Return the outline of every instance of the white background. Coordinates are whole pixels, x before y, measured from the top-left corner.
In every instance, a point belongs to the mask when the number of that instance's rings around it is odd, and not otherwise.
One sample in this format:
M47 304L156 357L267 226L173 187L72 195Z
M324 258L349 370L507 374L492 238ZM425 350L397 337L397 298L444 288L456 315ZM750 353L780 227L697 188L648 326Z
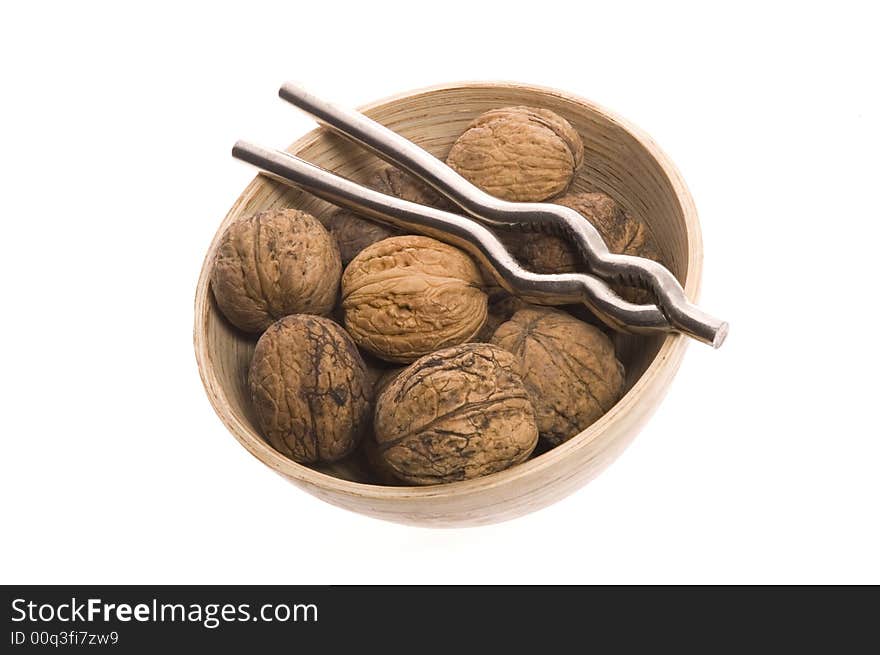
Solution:
M876 22L863 4L739 3L724 11L710 3L360 2L193 4L12 3L2 9L0 140L2 316L2 456L0 460L0 583L532 583L880 582L880 435L877 418L877 263L880 108ZM732 323L730 339L719 352L694 343L664 403L631 448L595 482L553 507L504 524L469 530L418 529L380 522L328 506L292 486L247 454L216 418L199 381L191 342L193 295L202 259L218 223L255 172L228 155L236 138L282 147L312 127L311 121L276 98L277 87L290 78L344 104L356 105L411 88L464 79L505 79L555 86L595 100L646 129L679 166L701 212L706 254L702 305Z

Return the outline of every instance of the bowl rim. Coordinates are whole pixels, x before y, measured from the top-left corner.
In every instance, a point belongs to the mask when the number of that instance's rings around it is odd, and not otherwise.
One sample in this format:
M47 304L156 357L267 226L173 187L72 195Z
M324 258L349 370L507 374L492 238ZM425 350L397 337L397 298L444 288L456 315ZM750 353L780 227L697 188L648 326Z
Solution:
M424 499L474 494L539 474L593 442L619 415L633 410L644 396L663 393L666 367L677 367L689 340L677 333L665 337L657 353L645 371L614 407L586 429L540 456L504 470L475 479L427 486L382 486L350 481L317 471L283 456L243 423L229 410L230 404L216 374L208 348L205 325L210 304L210 268L221 235L231 217L252 198L266 178L258 173L236 200L218 228L204 259L196 288L193 342L199 374L212 407L229 431L252 455L277 472L293 480L324 491L366 499ZM546 86L510 81L459 81L428 86L394 94L360 106L359 111L367 113L397 102L444 91L505 89L518 90L552 96L584 106L625 131L637 141L657 163L670 183L683 215L687 240L687 269L683 286L688 297L693 301L698 300L702 271L702 235L693 199L678 169L647 133L624 118L581 96ZM314 143L324 132L324 128L316 127L286 147L289 152L296 152Z

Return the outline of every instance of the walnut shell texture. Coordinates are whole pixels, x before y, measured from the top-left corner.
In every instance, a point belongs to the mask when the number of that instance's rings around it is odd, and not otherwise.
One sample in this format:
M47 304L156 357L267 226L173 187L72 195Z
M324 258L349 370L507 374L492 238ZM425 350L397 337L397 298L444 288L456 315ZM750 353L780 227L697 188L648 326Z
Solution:
M324 224L337 241L343 266L347 266L354 257L366 247L384 239L404 233L399 229L379 223L350 211L339 208L324 220ZM419 204L436 207L445 207L449 205L442 196L423 183L393 166L384 166L369 178L365 185L379 192Z
M405 486L406 482L397 477L395 470L391 467L385 459L374 437L370 434L365 437L357 453L367 472L368 478L372 484L377 484L387 486Z
M333 462L353 451L369 424L371 407L370 388L365 365L354 343L341 327L329 319L308 315L291 315L271 325L258 341L249 370L249 385L260 426L267 441L282 454L300 463Z
M615 253L639 256L661 261L660 252L653 234L647 223L641 219L624 212L622 208L608 195L600 192L590 193L570 193L552 201L556 203L573 209L585 217L597 228L611 251Z
M570 273L583 268L573 245L566 239L553 235L540 233L529 236L520 240L515 252L517 259L530 270L539 273Z
M447 207L448 203L443 196L427 185L410 175L393 166L384 166L367 181L367 186L380 192L415 203L440 208Z
M467 179L485 191L499 198L514 201L542 201L564 192L569 186L583 161L584 149L582 139L568 121L549 110L529 107L510 107L486 112L473 121L452 146L446 163Z
M378 397L378 395L407 367L403 366L399 366L386 369L377 377L374 386L374 396Z
M648 258L663 263L652 231L646 222L625 212L610 196L600 192L567 194L551 202L576 210L600 232L611 252ZM551 235L537 234L521 240L516 248L516 257L529 269L539 273L565 273L583 269L574 247L568 240ZM631 302L642 303L651 301L651 293L645 290L629 287L614 287L622 296Z
M518 297L505 293L493 299L490 298L487 315L487 321L474 340L480 342L490 342L492 337L499 326L510 319L514 313L520 309L531 305Z
M462 251L434 239L420 236L401 236L387 239L372 245L360 253L346 268L342 278L342 304L345 314L345 325L357 344L366 350L387 361L407 363L441 348L470 341L481 329L487 318L487 295L481 290L482 280L476 264Z
M426 485L469 479L499 471L526 460L536 446L538 435L534 412L530 399L519 373L519 363L513 355L493 345L470 343L441 350L419 359L396 377L378 397L375 415L375 434L381 454L398 477L413 484Z
M531 396L541 437L555 445L572 437L593 423L612 407L622 395L624 384L624 368L616 357L612 342L602 331L561 311L545 308L525 308L516 312L511 320L500 325L491 342L509 351L521 360L523 381Z
M311 215L294 209L281 209L262 212L232 223L223 235L213 265L211 285L218 306L227 319L237 327L248 332L260 332L283 316L300 313L324 315L331 311L336 301L342 267L336 243L324 227Z
M347 210L340 209L329 215L324 221L325 226L336 241L339 249L342 265L345 266L364 249L372 244L400 233L395 229L369 220Z

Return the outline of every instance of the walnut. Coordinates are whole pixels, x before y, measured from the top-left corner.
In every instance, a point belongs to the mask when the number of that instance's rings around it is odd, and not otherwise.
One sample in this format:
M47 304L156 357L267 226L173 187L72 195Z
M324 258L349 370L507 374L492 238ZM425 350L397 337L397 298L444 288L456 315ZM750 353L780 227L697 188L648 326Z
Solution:
M505 293L489 301L487 316L487 321L474 340L480 342L489 342L497 329L501 324L509 320L515 312L522 308L530 305L518 297Z
M515 252L516 258L526 267L530 270L539 273L570 273L583 268L575 248L571 242L564 238L553 235L539 233L529 235L518 243Z
M487 313L487 298L481 287L482 281L478 268L470 258L458 249L428 237L416 236L402 236L386 239L365 249L346 268L342 278L342 306L344 310L346 327L358 345L386 361L409 363L421 356L441 348L466 342L472 339L484 325Z
M375 390L379 381L385 374L387 367L387 363L367 353L361 353L361 357L364 362L366 373L367 388L371 390ZM341 322L331 319L342 327L343 325ZM375 391L371 391L371 395L375 397Z
M611 252L649 258L662 263L659 249L649 226L642 220L624 212L612 198L604 193L594 192L590 193L571 193L552 201L557 204L572 208L586 218L600 233ZM516 257L529 269L539 273L565 273L583 269L580 258L571 242L559 237L541 234L521 238L516 248ZM628 287L614 287L623 297L631 302L642 303L651 302L651 294L646 290Z
M397 476L395 471L384 458L374 437L372 434L365 437L361 446L358 451L361 463L367 474L366 477L371 483L386 486L402 486L407 484Z
M572 437L590 425L611 408L622 395L624 382L624 366L616 359L613 343L602 331L561 311L545 308L525 308L516 312L511 320L501 325L492 339L492 343L508 350L522 360L523 381L530 394L535 408L540 435L554 445Z
M341 327L329 319L307 315L291 315L271 325L257 343L249 371L249 384L259 423L265 438L279 452L301 463L332 462L344 457L356 447L369 423L371 405L369 386L365 365L352 340Z
M583 161L584 149L581 138L568 121L549 110L529 107L510 107L486 112L473 121L453 145L447 157L447 164L470 181L487 192L500 198L513 201L541 201L564 192L569 186Z
M350 211L341 209L336 211L324 220L324 225L336 239L339 248L343 266L347 265L358 253L368 246L389 237L402 234L399 229L379 223ZM442 196L423 183L393 166L384 166L367 181L366 186L392 196L423 205L435 207L448 207L448 204Z
M375 433L380 452L398 477L410 483L424 485L469 479L502 470L527 459L536 445L538 436L533 407L519 373L519 363L510 353L490 344L469 343L444 349L421 358L396 377L378 397L375 415Z
M290 314L303 313L324 315L330 312L336 301L341 271L340 257L336 244L324 227L312 215L293 209L280 209L266 211L235 221L223 234L213 266L211 286L219 308L229 321L246 332L260 332L279 318Z
M552 202L573 209L589 220L600 233L611 251L616 253L640 256L660 261L661 256L653 234L648 224L641 219L624 212L620 206L608 195L598 192L592 193L571 193L556 199Z
M324 224L336 241L338 246L343 266L347 266L352 259L365 248L372 244L392 236L399 234L399 231L391 227L371 221L347 210L340 209L334 212L324 220Z
M352 453L337 461L329 463L317 463L309 465L313 469L330 476L354 482L365 484L389 486L401 486L407 484L396 477L391 469L378 451L378 445L369 429L364 435L359 445Z
M385 166L372 176L367 183L370 188L392 196L418 204L440 208L449 207L446 199L432 188L406 173L392 166Z
M374 396L378 397L378 395L407 367L403 366L398 367L394 367L386 369L380 373L375 382L374 387Z

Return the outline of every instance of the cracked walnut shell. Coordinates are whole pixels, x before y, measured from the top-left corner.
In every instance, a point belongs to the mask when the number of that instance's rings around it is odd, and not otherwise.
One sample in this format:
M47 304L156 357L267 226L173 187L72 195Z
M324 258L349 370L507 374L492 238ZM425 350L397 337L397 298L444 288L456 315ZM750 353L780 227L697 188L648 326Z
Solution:
M223 234L213 265L211 286L219 308L231 323L247 332L261 332L277 319L290 314L304 313L324 315L330 312L336 300L341 269L340 256L335 242L325 228L310 214L292 209L277 209L265 211L233 222Z
M291 315L271 325L258 341L250 367L248 381L259 423L265 438L276 450L299 463L333 462L353 451L369 424L371 405L370 385L365 365L355 345L342 328L329 319L310 315Z
M482 279L476 264L462 251L436 240L421 236L398 236L374 244L363 251L345 269L342 279L342 304L346 328L359 346L387 361L407 363L436 350L472 340L482 327L487 318L487 297L482 288Z
M447 164L478 187L499 198L512 201L542 201L564 192L569 186L583 161L584 149L582 139L568 121L551 111L545 109L519 106L493 110L480 115L454 143L447 157Z
M490 344L469 343L441 350L419 359L396 377L378 397L375 415L375 434L379 451L396 476L407 482L422 485L444 483L469 479L499 471L526 460L536 446L538 435L533 407L520 375L517 359L508 352Z
M618 360L611 340L599 329L558 310L543 308L525 308L516 312L510 320L499 327L491 342L509 351L521 360L523 381L531 396L536 413L538 427L542 438L555 445L567 440L592 424L613 406L623 393L624 379L623 365Z

